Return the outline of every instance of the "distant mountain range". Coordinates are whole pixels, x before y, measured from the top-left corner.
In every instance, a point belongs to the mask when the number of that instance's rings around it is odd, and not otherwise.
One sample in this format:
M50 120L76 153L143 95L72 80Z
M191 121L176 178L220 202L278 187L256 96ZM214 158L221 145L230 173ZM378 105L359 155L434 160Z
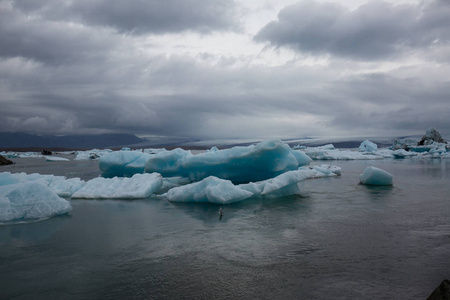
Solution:
M90 149L95 148L118 147L127 146L144 142L146 141L134 135L114 133L110 134L84 135L68 135L64 136L46 135L39 135L17 132L12 133L8 132L0 132L0 149L17 148L53 148L76 149Z

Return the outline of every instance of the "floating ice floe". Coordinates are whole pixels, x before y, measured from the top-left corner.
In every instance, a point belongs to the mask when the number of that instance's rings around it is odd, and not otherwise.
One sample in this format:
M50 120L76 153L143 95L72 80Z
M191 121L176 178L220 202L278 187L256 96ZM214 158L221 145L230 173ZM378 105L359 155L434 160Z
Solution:
M100 157L99 161L99 165L100 171L102 176L107 178L118 177L130 177L136 174L144 172L145 165L147 161L152 155L138 151L115 151ZM152 171L147 173L153 173Z
M207 177L212 176L238 183L263 180L274 177L288 171L297 169L300 166L309 164L311 159L302 152L291 150L288 145L279 140L261 142L257 146L239 147L235 147L223 150L215 150L194 155L189 151L179 149L157 153L148 160L145 166L145 172L157 172L166 177L180 176L189 178L193 181L201 180Z
M179 202L207 202L223 204L238 202L250 197L254 194L236 186L229 180L220 179L211 175L201 181L183 186L170 189L164 196L170 201Z
M170 201L179 202L208 202L222 204L227 204L244 200L252 197L255 198L264 197L268 198L286 196L300 193L298 183L307 179L340 175L340 168L326 165L315 168L302 167L297 170L286 172L274 178L258 182L253 182L245 184L234 185L231 181L211 176L198 182L170 189L166 194L162 195Z
M377 147L378 148L376 144L368 140L364 140L360 145L358 149L362 152L373 152L377 151Z
M52 182L48 185L58 196L63 197L69 198L70 197L77 191L84 186L86 182L82 180L79 178L69 178L71 179L66 179L54 181Z
M404 158L408 157L417 156L418 154L419 153L407 151L403 149L399 149L394 151L393 152L393 156L396 158Z
M66 213L72 210L71 203L60 197L51 189L49 187L38 181L31 181L29 182L23 182L5 185L0 186L0 222L22 222L46 219L57 215Z
M310 147L304 150L306 154L314 160L370 160L388 158L393 157L392 151L388 150L379 150L372 152L364 152L353 150L341 150L333 148L327 145L327 148L319 147Z
M392 185L393 183L393 175L381 169L372 166L368 167L364 170L364 172L360 176L360 182L361 184L372 185Z
M66 161L70 161L69 159L61 157L53 156L45 156L45 160L51 162L57 162Z
M90 180L72 195L73 199L77 198L92 199L138 199L147 198L163 186L163 180L161 175L157 173L146 174L136 174L130 178L120 178L116 177L112 178L102 178L100 177Z
M58 196L63 197L69 197L77 190L83 186L85 182L79 178L74 178L68 179L64 176L46 175L35 173L31 174L21 173L16 173L4 172L0 174L0 186L14 184L18 183L33 182L38 182L52 189Z
M101 149L103 150L97 149L91 149L93 150L83 151L76 151L76 155L75 160L94 160L98 159L103 156L113 151L110 149Z

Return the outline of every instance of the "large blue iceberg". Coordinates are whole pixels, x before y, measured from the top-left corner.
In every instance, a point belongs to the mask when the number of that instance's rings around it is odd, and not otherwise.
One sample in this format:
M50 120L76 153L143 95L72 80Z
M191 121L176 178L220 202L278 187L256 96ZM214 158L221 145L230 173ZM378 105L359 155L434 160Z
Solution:
M160 152L151 157L145 164L145 172L157 172L161 174L165 177L172 177L177 176L190 178L193 181L198 181L211 176L232 181L234 183L242 183L265 180L279 175L288 171L295 170L300 166L309 165L311 159L301 151L293 150L286 144L279 140L273 140L246 147L234 147L229 149L214 151L209 151L201 154L193 155L190 151L186 151L179 148L171 151Z
M152 155L145 153L137 151L116 151L104 155L100 157L99 161L99 165L100 171L102 176L107 178L118 177L130 177L138 173L143 173L144 171L145 164Z

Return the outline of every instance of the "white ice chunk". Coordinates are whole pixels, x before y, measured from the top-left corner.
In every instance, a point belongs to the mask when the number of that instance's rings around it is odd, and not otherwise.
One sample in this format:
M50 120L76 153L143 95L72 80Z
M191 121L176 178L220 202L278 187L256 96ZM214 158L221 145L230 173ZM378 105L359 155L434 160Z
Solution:
M203 180L202 181L170 189L165 195L169 201L180 202L208 202L222 204L226 204L241 201L250 197L254 194L235 186L231 181L221 179L211 176Z
M9 172L4 172L0 173L0 186L8 185L13 184L19 183L22 181L16 176L15 176Z
M417 156L418 154L417 152L413 152L407 151L403 149L400 149L393 151L393 156L396 158L402 158L414 156Z
M377 151L377 145L374 143L368 140L366 140L362 142L359 147L359 151L364 152L373 152Z
M57 162L66 161L70 161L69 159L61 157L53 156L45 156L45 160L51 162Z
M301 193L297 183L307 179L324 177L329 176L335 176L340 173L340 167L323 165L317 169L325 171L325 172L318 171L314 168L302 167L298 170L285 172L277 177L258 182L237 185L233 185L231 181L217 178L211 176L198 182L179 187L173 188L163 195L167 197L168 200L178 202L209 202L222 204L226 204L244 200L253 197L259 198L260 197L271 198L292 195Z
M163 181L162 176L156 172L151 174L136 174L130 178L119 177L107 178L98 177L88 181L84 186L73 194L71 198L100 199L137 199L146 198L162 187Z
M74 193L80 189L85 185L85 181L84 181L79 178L69 178L71 179L61 180L55 181L50 183L49 186L58 196L63 197L71 197L73 193Z
M72 193L79 189L85 182L78 178L65 179L67 178L64 176L46 175L35 173L31 174L21 173L14 173L4 172L0 174L0 186L9 184L29 182L38 182L47 186L51 188L58 196L65 197L70 197Z
M314 147L305 149L305 153L314 160L367 160L382 159L388 157L392 157L392 151L389 150L372 152L364 152L349 150L342 150L336 149L324 150L318 147Z
M110 149L101 149L103 150L97 149L90 149L92 150L82 151L77 151L75 160L96 160L105 155L112 152L112 150Z
M66 200L59 197L48 187L41 183L34 181L30 182L27 182L2 186L0 186L0 222L21 221L36 220L49 218L57 215L66 213L72 210L71 204Z
M298 166L307 166L311 163L312 159L304 152L300 150L292 150L292 154L294 155L297 160L298 164Z
M162 194L175 187L177 187L192 183L192 182L189 178L185 177L166 177L168 178L163 178L163 183L161 187L154 193L158 194Z
M107 178L118 177L130 177L136 174L144 172L144 168L147 161L151 156L150 154L140 152L136 151L116 151L107 154L99 158L99 166L102 176Z
M392 185L393 183L393 175L381 169L371 166L366 168L364 172L360 176L360 183L368 185Z

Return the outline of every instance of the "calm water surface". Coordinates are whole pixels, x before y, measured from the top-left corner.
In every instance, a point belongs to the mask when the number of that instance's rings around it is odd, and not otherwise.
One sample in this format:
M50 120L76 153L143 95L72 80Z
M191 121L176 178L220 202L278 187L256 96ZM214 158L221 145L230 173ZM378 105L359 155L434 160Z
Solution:
M175 204L162 199L132 200L72 200L73 210L68 214L37 223L0 227L0 299L324 299L425 299L444 278L450 278L450 159L411 160L386 160L375 161L336 161L328 162L343 168L341 177L308 180L302 184L303 195L269 200L251 200L224 206L223 218L219 219L219 206L208 204ZM39 159L20 159L16 165L0 169L4 171L63 175L88 179L98 176L97 161L46 163ZM394 187L369 187L358 184L358 176L370 164L394 174Z

